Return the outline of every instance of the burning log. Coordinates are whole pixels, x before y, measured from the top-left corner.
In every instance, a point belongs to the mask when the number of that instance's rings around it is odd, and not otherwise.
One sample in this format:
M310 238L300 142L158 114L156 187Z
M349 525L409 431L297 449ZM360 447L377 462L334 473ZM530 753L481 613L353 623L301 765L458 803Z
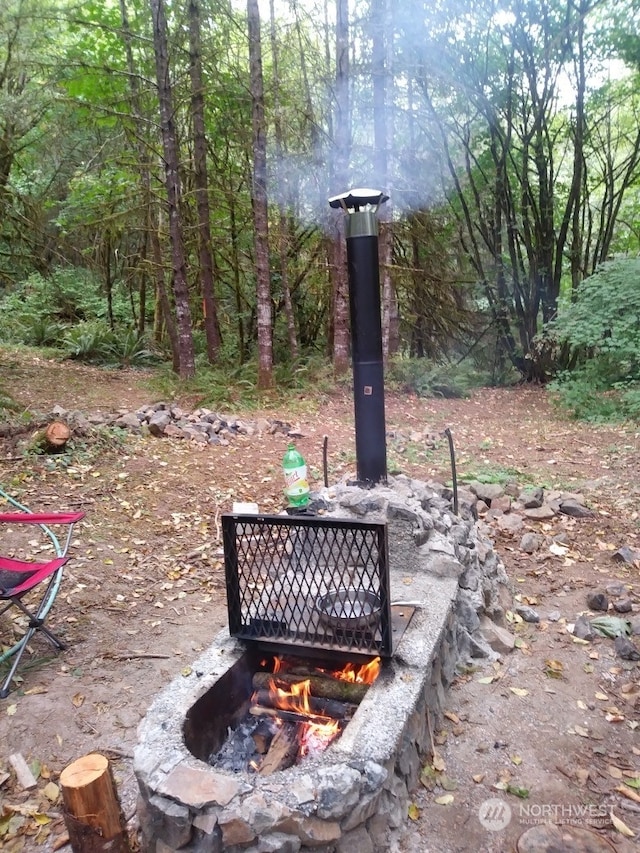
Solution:
M295 674L287 672L274 674L265 672L256 672L253 677L253 690L269 689L271 682L282 683L285 687L306 680L310 680L310 692L315 697L329 699L357 705L362 701L368 689L369 684L355 683L318 675L311 675Z
M278 730L272 740L268 751L257 769L258 775L269 775L278 770L284 770L292 766L296 762L301 742L300 727L295 723L285 723Z
M252 705L248 712L253 716L266 716L290 723L324 725L334 723L338 724L340 721L333 720L329 717L285 709L275 708L270 706L258 705Z
M332 718L336 720L350 720L357 709L357 704L308 695L304 703L308 705L308 712L313 715L318 715ZM255 705L278 708L279 697L273 691L266 689L261 689L254 692L252 697L252 701Z

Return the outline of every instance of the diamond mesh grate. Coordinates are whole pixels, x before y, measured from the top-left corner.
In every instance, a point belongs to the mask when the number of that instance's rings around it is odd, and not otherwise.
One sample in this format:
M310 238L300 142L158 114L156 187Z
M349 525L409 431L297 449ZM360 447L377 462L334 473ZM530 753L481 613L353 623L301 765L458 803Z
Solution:
M240 638L277 644L389 657L392 653L386 525L331 518L224 514L222 520L230 634Z

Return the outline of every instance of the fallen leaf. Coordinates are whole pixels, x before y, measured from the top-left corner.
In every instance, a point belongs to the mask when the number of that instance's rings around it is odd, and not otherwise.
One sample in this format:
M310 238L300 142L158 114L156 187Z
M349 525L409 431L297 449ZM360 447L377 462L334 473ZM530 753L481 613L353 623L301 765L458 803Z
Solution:
M519 766L522 762L522 757L516 754L516 755L509 756L511 761L514 765Z
M625 785L626 785L633 788L638 789L640 788L640 778L636 777L634 778L626 779L625 781Z
M80 693L76 693L72 698L72 703L76 708L81 707L85 700L85 696Z
M575 725L573 728L573 732L578 735L582 737L589 738L589 733L588 729L579 725Z
M610 765L607 768L608 773L612 778L619 779L623 778L622 770L616 766Z
M444 711L443 713L444 717L445 717L455 724L459 724L460 722L458 715L451 711Z
M517 696L522 697L529 695L529 691L527 689L515 687L509 687L510 691Z
M422 769L420 777L420 782L426 789L430 791L434 790L437 780L438 775L429 764Z
M454 795L449 793L435 798L435 803L439 805L451 805L454 801Z
M623 835L627 837L631 838L635 837L635 833L620 819L613 813L613 809L610 812L610 818L613 825L616 830Z
M577 700L576 705L582 710L588 710L588 706L586 704L583 700Z
M490 684L494 681L494 677L492 676L487 676L477 679L477 683L484 684Z
M458 787L457 781L443 774L442 774L438 780L438 784L446 791L457 791Z
M518 786L514 786L509 784L505 787L506 792L511 794L522 799L528 798L529 794L529 789L522 787Z
M17 710L17 704L13 704L9 705L6 710L6 712L8 716L12 716L16 714Z
M615 788L616 791L626 798L633 801L633 802L640 803L640 795L635 791L630 788L620 785Z
M629 623L624 619L620 617L610 616L600 616L590 620L591 627L600 635L614 640L617 636L625 636L631 634L631 629Z
M52 802L55 802L58 798L60 791L58 785L50 781L43 789L43 793L46 798Z
M602 701L609 701L609 697L605 694L601 692L596 692L595 694L595 698Z
M479 784L483 781L485 777L485 776L484 772L480 774L476 774L472 776L472 781L473 779L474 783Z
M420 816L420 811L418 807L415 803L411 803L408 808L408 816L410 820L417 821Z
M444 760L440 754L435 750L432 761L432 766L435 771L439 772L443 772L446 767Z
M562 678L563 674L563 665L560 661L552 659L545 659L545 673L548 677L553 678Z

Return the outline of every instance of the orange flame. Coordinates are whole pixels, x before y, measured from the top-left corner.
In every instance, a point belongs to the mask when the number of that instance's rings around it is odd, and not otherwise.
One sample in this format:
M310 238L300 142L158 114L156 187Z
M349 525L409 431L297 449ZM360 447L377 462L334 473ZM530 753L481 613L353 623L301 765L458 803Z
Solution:
M317 714L312 711L309 699L311 694L310 689L311 683L308 679L288 685L288 690L278 686L273 678L269 682L269 694L274 707L284 710L288 710L306 715L311 719L303 724L303 729L300 741L300 756L316 754L324 750L339 733L341 724L336 720Z
M381 660L379 656L369 662L358 667L350 662L346 664L344 668L330 673L335 678L355 683L372 684L376 680L379 674L381 666Z

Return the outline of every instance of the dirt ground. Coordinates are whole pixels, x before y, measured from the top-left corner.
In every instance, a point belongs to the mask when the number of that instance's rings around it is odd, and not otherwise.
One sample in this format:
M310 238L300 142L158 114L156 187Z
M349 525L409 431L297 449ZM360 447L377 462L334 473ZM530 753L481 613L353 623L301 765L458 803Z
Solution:
M612 638L578 643L568 629L586 608L586 593L618 584L634 606L629 619L640 619L639 563L617 563L612 556L622 546L639 549L638 502L640 491L640 427L603 427L572 423L558 414L543 389L481 390L464 400L421 400L408 395L387 394L388 468L422 478L451 479L448 447L441 431L450 426L455 440L459 478L512 479L520 484L580 492L595 514L586 520L562 516L527 526L549 538L533 556L520 551L519 540L489 530L506 567L516 603L530 604L542 617L538 625L514 620L509 626L519 641L512 653L460 676L451 689L446 717L433 733L435 757L415 795L399 847L403 853L507 852L532 824L553 822L593 831L620 853L637 849L640 822L640 743L640 687L638 663L617 657ZM82 508L88 515L77 529L62 590L50 617L51 627L63 635L70 648L56 657L42 640L34 640L18 686L0 705L0 849L13 852L62 849L66 837L56 780L65 765L86 753L99 750L111 758L122 804L134 840L136 784L131 761L138 724L155 694L195 659L227 623L219 516L237 501L257 501L262 511L279 511L283 507L280 462L288 440L280 434L235 438L226 446L202 448L182 441L141 437L120 441L76 440L72 459L24 456L11 438L0 443L0 487L35 512ZM130 410L160 398L143 373L97 370L0 350L0 385L27 410L45 413L55 405L84 412ZM355 471L352 399L347 390L259 412L229 412L254 421L259 415L285 420L301 430L297 445L309 463L313 482L321 484L323 436L328 436L330 482ZM36 789L21 790L7 760L20 752L39 778ZM11 640L12 625L2 616L0 642ZM549 548L552 537L564 532L566 548ZM177 401L189 409L196 399Z

